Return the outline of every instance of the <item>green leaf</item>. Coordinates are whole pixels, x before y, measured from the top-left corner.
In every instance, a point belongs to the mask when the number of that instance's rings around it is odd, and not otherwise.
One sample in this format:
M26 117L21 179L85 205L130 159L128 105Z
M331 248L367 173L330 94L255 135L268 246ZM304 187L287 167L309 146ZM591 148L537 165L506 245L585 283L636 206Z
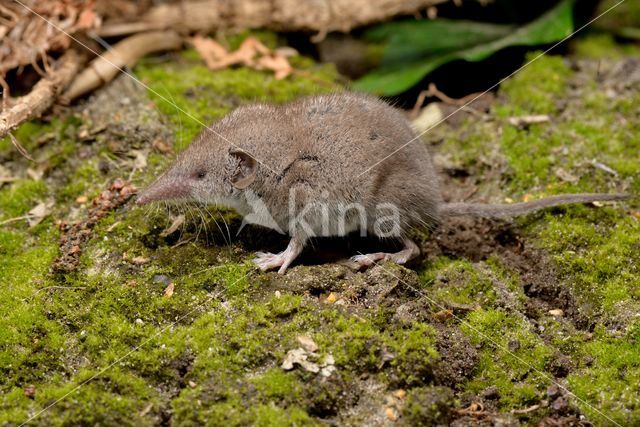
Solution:
M572 7L575 0L564 0L534 21L518 28L512 26L471 22L438 20L432 21L409 21L384 24L369 31L366 35L371 41L380 41L387 40L387 44L380 68L366 75L354 83L354 88L383 95L395 95L408 89L417 83L426 75L444 64L455 60L480 61L509 46L532 46L553 43L570 35L573 29Z

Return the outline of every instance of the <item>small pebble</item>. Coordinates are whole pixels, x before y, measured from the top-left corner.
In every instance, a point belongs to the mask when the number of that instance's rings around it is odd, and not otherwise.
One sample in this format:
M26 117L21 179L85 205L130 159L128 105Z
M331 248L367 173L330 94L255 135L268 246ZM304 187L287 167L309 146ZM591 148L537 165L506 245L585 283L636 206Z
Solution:
M142 319L138 318L135 321L135 323L138 325L143 325L144 323L144 321Z
M171 279L167 276L166 275L158 274L159 275L154 275L153 279L152 279L154 283L163 284L161 285L167 286L171 283Z
M563 310L559 309L551 309L553 310L549 310L549 314L555 317L562 317L564 314Z
M298 344L299 343L302 347L302 348L308 352L314 352L318 350L318 346L317 345L311 338L307 336L302 335L297 337Z

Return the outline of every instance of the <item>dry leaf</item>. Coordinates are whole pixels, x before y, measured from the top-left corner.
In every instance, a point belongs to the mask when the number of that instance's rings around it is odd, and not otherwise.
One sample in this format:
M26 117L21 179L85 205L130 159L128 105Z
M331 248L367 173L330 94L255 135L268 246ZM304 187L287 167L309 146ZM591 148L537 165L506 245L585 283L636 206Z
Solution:
M332 292L327 296L326 301L326 302L331 304L332 303L336 302L337 298L336 294Z
M205 38L196 34L191 40L194 47L199 54L205 61L207 68L214 69L221 60L229 55L226 49L222 45L210 38Z
M402 389L397 389L393 394L393 396L399 399L404 399L407 393L406 394L406 390Z
M132 150L131 152L135 157L133 162L133 166L134 170L141 170L147 167L147 157L146 153L140 150Z
M132 263L135 265L143 265L149 262L149 259L141 256L138 256L131 259L131 263Z
M153 408L153 404L151 403L150 403L140 412L140 416L143 417L147 415L151 410Z
M30 227L33 227L39 224L44 218L50 214L50 211L53 206L53 202L42 202L29 211L26 218Z
M293 68L290 64L287 58L299 53L293 48L279 48L273 52L256 38L252 37L245 39L236 51L228 52L222 45L210 38L205 38L200 36L196 36L191 39L193 45L205 62L208 68L212 70L217 70L240 64L257 69L264 69L274 71L276 80L285 78L293 72Z
M175 218L173 222L168 228L164 230L160 233L160 237L166 237L173 233L174 232L183 224L185 220L185 216L181 214Z
M387 417L390 421L396 421L398 417L395 410L393 408L389 407L388 406L385 410L385 413Z
M153 147L160 152L164 154L167 154L172 153L173 150L171 146L160 139L156 139L153 143Z
M164 293L164 297L167 298L171 298L172 294L173 295L175 287L175 284L172 282L165 288Z
M39 168L40 169L36 169L28 168L27 171L27 175L32 179L35 181L38 181L42 179L44 175L44 170Z
M274 71L275 77L278 81L285 78L292 73L293 69L288 60L284 56L272 55L265 55L258 59L257 63L259 68L266 69Z

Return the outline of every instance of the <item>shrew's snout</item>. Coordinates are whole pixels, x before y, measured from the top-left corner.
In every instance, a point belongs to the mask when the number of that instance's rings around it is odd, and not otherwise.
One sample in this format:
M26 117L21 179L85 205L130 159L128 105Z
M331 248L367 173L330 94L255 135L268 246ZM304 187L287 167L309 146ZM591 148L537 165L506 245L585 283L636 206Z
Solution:
M159 201L165 201L190 198L191 188L186 184L174 181L164 180L158 180L140 194L136 200L136 204L143 205Z

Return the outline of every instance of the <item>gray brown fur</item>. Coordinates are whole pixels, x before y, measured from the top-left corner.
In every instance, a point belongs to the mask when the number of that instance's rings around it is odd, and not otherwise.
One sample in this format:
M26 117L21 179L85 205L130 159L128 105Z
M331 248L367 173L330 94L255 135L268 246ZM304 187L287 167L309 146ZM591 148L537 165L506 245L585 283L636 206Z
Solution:
M457 203L443 204L438 180L427 147L418 140L402 147L416 136L404 114L376 98L358 93L337 93L307 97L284 105L256 104L237 109L202 132L165 173L140 196L139 203L171 199L223 204L234 208L244 216L252 210L244 199L249 190L261 199L281 230L287 230L289 225L289 188L296 190L296 205L301 206L313 200L325 200L332 205L356 203L365 206L369 225L374 222L374 208L382 203L394 204L401 212L401 239L413 228L436 226L444 216L469 215L488 217L505 217L525 214L547 207L565 204L623 199L623 194L580 194L562 195L530 202L505 205ZM292 240L297 249L304 246L308 236L294 230ZM392 155L364 174L360 174L388 155Z

